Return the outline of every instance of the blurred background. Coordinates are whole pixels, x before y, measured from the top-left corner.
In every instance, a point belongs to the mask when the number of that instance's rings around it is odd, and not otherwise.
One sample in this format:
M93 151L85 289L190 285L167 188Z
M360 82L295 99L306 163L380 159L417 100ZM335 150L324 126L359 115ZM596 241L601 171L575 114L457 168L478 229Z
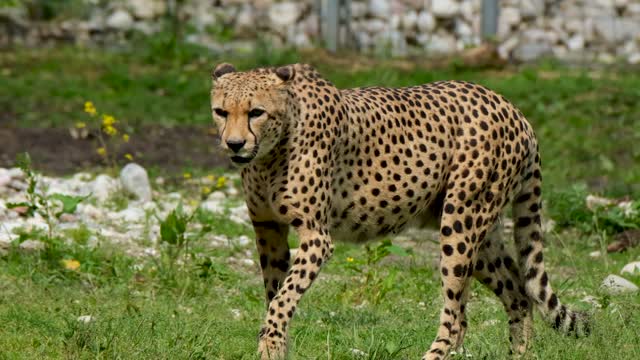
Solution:
M237 171L218 150L217 130L212 123L209 100L212 68L220 62L232 62L239 70L299 62L310 63L338 87L407 86L448 79L475 81L500 93L522 110L538 134L543 165L547 267L562 297L584 309L605 308L593 337L578 346L541 326L534 350L538 359L640 359L636 330L640 324L637 293L640 282L640 59L640 0L0 0L0 324L0 358L182 358L251 359L263 306L263 295L251 229ZM414 315L413 308L434 317L432 299L439 299L436 234L408 232L364 248L341 245L327 270L330 280L308 295L314 305L296 319L294 358L308 359L308 353L333 354L335 358L416 359L431 338L406 334L432 334L435 321ZM475 299L493 299L485 288L473 287L477 314L470 319L469 350L480 358L507 358L506 321L499 302ZM493 327L497 318L506 325ZM508 234L512 222L504 219Z

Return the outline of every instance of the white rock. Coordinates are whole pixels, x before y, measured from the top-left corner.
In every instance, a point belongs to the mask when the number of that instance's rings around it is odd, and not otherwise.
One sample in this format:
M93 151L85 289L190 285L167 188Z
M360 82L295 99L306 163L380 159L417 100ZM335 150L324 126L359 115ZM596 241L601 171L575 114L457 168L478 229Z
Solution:
M0 188L2 188L7 187L10 183L12 179L11 178L7 173L0 173Z
M640 15L640 2L636 2L638 3L632 3L627 6L627 9L626 9L629 14L636 16Z
M268 15L271 25L272 29L280 32L294 25L299 17L301 9L299 3L291 2L274 3L269 9Z
M436 26L436 20L432 14L428 12L424 11L421 11L418 16L417 20L417 24L418 28L421 32L430 32L434 30Z
M431 10L435 17L442 18L451 18L458 14L460 10L460 6L456 1L452 0L432 0L432 8Z
M255 22L254 15L252 8L248 5L242 7L236 19L235 24L235 31L240 35L253 34L256 30L255 26Z
M45 243L42 242L38 240L27 240L23 242L19 245L19 249L29 252L39 251L42 250L46 247Z
M208 201L210 200L206 201L201 204L201 208L205 210L213 213L220 214L224 213L225 209L225 208L221 203L220 201Z
M601 251L594 251L589 254L589 256L592 258L599 258L601 255Z
M392 14L388 19L388 24L391 29L400 29L401 25L401 18L399 14Z
M567 48L571 51L576 51L584 49L585 44L585 40L583 36L579 34L576 34L567 40Z
M147 172L143 167L135 163L130 163L123 167L120 173L120 181L124 190L130 194L134 195L138 199L144 202L150 201L152 197L152 192Z
M365 16L367 12L367 6L365 3L356 1L351 1L351 15L353 19L357 19Z
M89 315L82 315L77 318L77 321L84 324L88 324L96 320L95 319L93 316Z
M245 235L242 235L237 238L236 239L236 243L240 246L246 246L252 243L253 242L249 237Z
M613 8L615 5L615 0L591 0L593 1L593 5L604 8Z
M371 14L375 17L382 18L387 18L390 14L390 2L386 0L369 0L369 10Z
M128 30L132 27L134 22L132 16L126 11L122 9L117 9L107 18L106 23L107 27L119 30Z
M126 222L140 222L144 220L146 216L146 212L142 209L137 207L129 206L128 208L121 211L115 214L115 217L122 220Z
M90 204L79 203L76 212L82 216L93 220L97 220L103 217L104 215L103 211L100 209Z
M476 13L474 10L474 6L473 1L462 1L460 5L460 12L465 20L467 21L471 21L475 18L477 18Z
M521 14L522 18L527 19L534 18L539 16L543 14L545 6L544 0L520 0L520 4Z
M551 46L547 43L531 43L527 43L521 44L515 49L513 54L516 59L523 62L531 61L539 58L542 56L548 55L552 52Z
M18 168L12 168L8 170L7 173L12 179L25 179L26 176L22 169Z
M471 42L472 39L474 34L472 29L470 25L464 21L459 19L455 21L455 32L457 36L467 43Z
M238 319L240 318L242 314L240 310L233 308L235 309L231 309L232 317L233 315L234 319Z
M635 53L630 55L627 59L628 63L631 64L635 65L636 64L640 64L640 51L639 53Z
M505 59L505 60L509 59L513 50L518 46L519 42L518 37L516 36L512 36L502 43L498 48L498 54L501 59Z
M18 235L13 233L7 232L1 225L0 227L0 243L8 244L17 239Z
M521 22L521 18L519 9L514 7L506 7L500 10L499 22L503 22L510 26L516 25L520 23Z
M23 180L17 179L12 179L8 185L8 187L9 187L15 190L22 191L26 190L28 188L28 184Z
M241 262L244 265L249 267L253 267L255 264L255 262L251 259L242 259Z
M141 19L151 19L157 16L162 15L165 11L165 1L159 0L128 0L129 5L135 17Z
M626 273L633 274L640 273L640 261L635 261L637 262L632 262L625 265L621 271L621 273L622 275Z
M233 186L229 186L226 191L229 196L235 196L239 195L239 193L238 189Z
M626 279L616 275L608 275L604 280L602 284L606 291L612 294L631 293L636 292L640 289L635 284L631 282Z
M402 28L406 30L413 30L415 27L417 23L418 18L418 14L416 11L412 10L404 14L401 18L401 20Z
M207 200L214 201L221 201L226 199L226 195L224 192L220 191L213 191L207 198Z
M352 355L357 358L367 357L367 353L359 349L355 348L351 348L350 350Z
M377 19L373 19L369 21L367 21L364 25L364 26L366 30L369 34L377 34L382 32L387 31L388 27L387 23L381 20Z
M91 192L96 199L100 202L106 201L118 188L117 181L113 178L104 174L102 174L97 176L94 180L91 185Z
M430 54L436 54L441 55L446 54L450 54L454 53L457 49L457 43L455 37L447 33L439 32L431 36L430 40L425 47L425 50Z

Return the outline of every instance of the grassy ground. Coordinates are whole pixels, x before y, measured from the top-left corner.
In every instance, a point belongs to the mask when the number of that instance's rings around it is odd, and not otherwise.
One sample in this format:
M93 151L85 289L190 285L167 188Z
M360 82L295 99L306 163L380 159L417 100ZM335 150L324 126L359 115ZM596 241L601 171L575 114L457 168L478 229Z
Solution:
M254 359L257 333L264 314L263 292L258 268L231 261L243 257L257 258L250 245L210 249L205 235L193 238L192 257L181 265L164 250L160 259L133 259L105 241L99 248L89 248L81 232L62 236L52 249L31 256L15 250L0 259L0 359L68 358L131 359ZM235 61L239 67L300 61L312 62L339 87L375 85L402 86L444 79L463 79L481 83L500 92L521 108L537 130L544 162L545 196L551 216L562 224L583 226L561 230L548 236L545 258L554 285L564 301L577 308L593 310L595 318L592 337L578 340L559 336L538 319L531 359L640 359L640 301L637 295L609 296L599 288L602 279L640 256L640 249L593 259L587 255L605 245L610 236L594 229L598 219L589 215L576 219L584 194L591 189L612 196L640 197L640 105L640 75L631 71L591 71L570 69L554 65L483 71L455 68L430 70L425 67L391 64L329 63L314 56L263 51ZM89 99L135 128L142 125L209 124L208 93L210 68L223 59L213 58L197 49L182 49L170 57L151 44L134 53L127 50L109 52L70 48L0 52L0 120L31 127L70 126L82 116L82 104ZM305 297L293 323L290 340L292 359L350 359L354 358L383 359L417 359L434 337L441 300L438 274L434 270L434 253L429 245L417 247L411 256L389 256L370 267L371 250L342 243L319 279ZM470 327L465 344L473 359L507 359L508 341L506 317L496 297L476 283L468 309ZM213 228L230 235L251 234L251 228L229 227L223 218L205 220ZM79 271L65 270L59 262L72 257L82 264ZM582 300L591 295L602 307L596 308ZM96 319L85 325L76 319L89 314ZM41 236L27 233L22 239ZM640 284L640 276L628 278Z

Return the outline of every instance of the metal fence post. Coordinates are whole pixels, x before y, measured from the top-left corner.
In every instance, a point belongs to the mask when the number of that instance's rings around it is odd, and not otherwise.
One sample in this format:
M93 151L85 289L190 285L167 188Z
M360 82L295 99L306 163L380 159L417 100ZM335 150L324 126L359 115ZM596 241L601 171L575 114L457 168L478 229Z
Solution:
M323 41L327 49L332 52L336 52L338 49L346 47L349 40L351 9L351 0L317 0L316 3L319 11L320 29Z
M498 0L482 0L481 25L481 34L483 39L485 40L493 38L497 33L498 25L499 11Z

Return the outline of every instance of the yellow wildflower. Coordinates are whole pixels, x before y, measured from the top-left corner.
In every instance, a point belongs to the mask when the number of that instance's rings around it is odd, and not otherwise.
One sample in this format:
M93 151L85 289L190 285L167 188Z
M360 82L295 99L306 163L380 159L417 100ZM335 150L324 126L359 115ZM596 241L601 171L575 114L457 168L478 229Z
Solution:
M107 135L112 136L114 136L118 134L118 129L112 126L106 126L104 129L104 131Z
M106 156L107 151L105 147L100 147L96 150L99 155L104 157L105 156Z
M192 175L190 174L192 173L187 172L183 173L183 178L186 179L191 179Z
M202 189L202 193L206 195L210 193L211 193L212 189L210 187L206 186L205 185Z
M104 114L102 116L102 123L104 127L109 127L114 125L115 123L116 122L114 117L110 115Z
M79 261L72 259L65 259L61 261L65 269L75 271L79 269L81 264L80 263Z
M348 257L347 256L346 261L350 263L354 262L354 258L352 257Z
M109 136L113 136L117 135L118 131L116 128L110 125L105 127L104 128L104 132Z
M133 160L133 156L129 153L125 154L124 156L127 160L131 161Z
M79 121L75 123L75 128L82 129L86 127L86 123L81 121Z
M216 181L215 180L215 176L210 174L211 175L207 175L207 179L212 182Z
M84 104L84 111L90 115L93 116L97 113L97 111L94 105L91 101L86 101Z
M222 176L218 178L217 183L217 187L220 188L224 187L226 183L226 178Z
M123 134L122 136L122 140L125 142L129 142L130 138L131 137L127 134Z

